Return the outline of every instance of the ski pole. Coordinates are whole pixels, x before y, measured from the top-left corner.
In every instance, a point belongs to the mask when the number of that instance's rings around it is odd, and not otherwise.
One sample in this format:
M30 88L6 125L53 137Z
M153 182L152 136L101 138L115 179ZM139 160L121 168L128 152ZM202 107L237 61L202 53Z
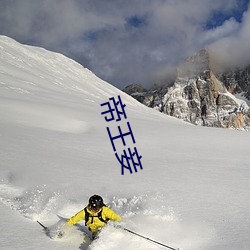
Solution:
M124 230L130 233L145 239L149 241L153 242L157 244L172 250L181 250L178 248L174 248L166 245L157 241L156 241L144 236L130 230L125 228L121 228Z
M43 230L48 230L48 228L42 224L42 223L37 220L37 223L43 227L45 229Z

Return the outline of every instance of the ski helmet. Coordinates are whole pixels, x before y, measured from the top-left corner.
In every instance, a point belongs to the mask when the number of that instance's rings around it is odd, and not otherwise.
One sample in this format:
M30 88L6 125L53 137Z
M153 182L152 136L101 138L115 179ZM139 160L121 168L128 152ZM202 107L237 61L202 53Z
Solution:
M102 197L98 195L94 195L90 197L89 201L89 205L91 209L95 210L99 210L104 205Z

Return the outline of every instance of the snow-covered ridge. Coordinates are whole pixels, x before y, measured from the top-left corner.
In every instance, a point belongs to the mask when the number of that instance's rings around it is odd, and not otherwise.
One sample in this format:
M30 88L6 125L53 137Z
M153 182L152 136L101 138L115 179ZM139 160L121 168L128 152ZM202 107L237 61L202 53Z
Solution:
M9 113L2 115L2 119L14 120L21 124L42 128L75 133L79 133L83 132L89 128L87 121L84 119L73 119L72 115L75 111L68 107L77 104L87 106L90 104L106 102L110 97L122 95L128 107L132 108L140 106L136 101L106 82L97 77L90 71L74 61L60 54L48 51L42 48L23 45L5 36L0 36L0 70L1 76L0 80L1 94L1 102L0 111L4 112L8 106ZM72 95L73 99L69 105L63 109L50 105L69 101L68 95ZM34 105L29 105L31 101ZM20 113L20 107L22 107L22 111Z
M88 101L86 95L96 100L103 99L103 97L109 97L117 93L122 94L122 92L108 83L95 76L93 73L76 62L58 53L52 52L39 47L23 45L10 38L4 36L0 36L0 63L1 81L0 83L4 89L8 89L18 93L34 95L39 92L39 98L40 97L49 98L46 96L55 90L61 94L70 92L78 97L85 93L85 101ZM129 104L136 105L132 98L124 97ZM44 91L38 92L40 87ZM95 79L95 83L93 83L93 79Z

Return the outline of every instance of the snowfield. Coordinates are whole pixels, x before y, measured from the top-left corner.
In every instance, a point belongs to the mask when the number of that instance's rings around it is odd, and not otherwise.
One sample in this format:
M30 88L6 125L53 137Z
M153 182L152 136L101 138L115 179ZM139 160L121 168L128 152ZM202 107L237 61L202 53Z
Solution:
M6 36L0 36L0 200L1 222L0 249L38 249L139 250L163 249L165 248L117 228L111 222L103 229L98 239L91 243L85 232L84 221L68 229L63 238L49 238L35 220L40 221L53 230L58 225L64 224L64 218L69 218L85 206L90 196L96 194L103 196L105 203L123 217L122 226L171 247L186 250L250 250L250 159L249 152L250 136L249 132L194 126L145 107L124 93L100 79L87 69L62 55L39 48L22 45ZM131 174L125 169L124 175L121 174L121 166L115 155L106 128L109 127L113 134L118 133L117 126L121 126L124 131L128 130L126 123L130 123L136 143L134 144L129 136L125 137L126 147L118 140L114 140L118 153L128 147L136 147L141 158L142 168ZM106 122L102 113L106 108L99 105L108 101L112 97L117 98L119 94L125 106L127 118L117 122Z

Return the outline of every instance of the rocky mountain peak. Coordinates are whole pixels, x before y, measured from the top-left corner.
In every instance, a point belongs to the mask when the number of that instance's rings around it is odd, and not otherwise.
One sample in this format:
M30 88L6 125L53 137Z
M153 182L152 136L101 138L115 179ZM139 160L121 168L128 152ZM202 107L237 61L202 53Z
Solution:
M243 129L248 129L250 126L250 111L249 107L245 101L237 98L232 94L236 93L249 93L244 88L249 86L250 75L244 70L239 73L231 72L220 74L215 74L212 68L210 57L208 50L203 49L189 57L178 67L176 79L171 86L167 86L155 87L148 91L144 90L139 92L130 92L136 99L148 106L156 109L168 115L174 116L197 125L216 127Z
M197 75L201 75L206 73L206 72L210 70L210 65L209 54L207 50L206 49L202 49L193 55L189 57L178 67L177 72L177 77L193 77Z

